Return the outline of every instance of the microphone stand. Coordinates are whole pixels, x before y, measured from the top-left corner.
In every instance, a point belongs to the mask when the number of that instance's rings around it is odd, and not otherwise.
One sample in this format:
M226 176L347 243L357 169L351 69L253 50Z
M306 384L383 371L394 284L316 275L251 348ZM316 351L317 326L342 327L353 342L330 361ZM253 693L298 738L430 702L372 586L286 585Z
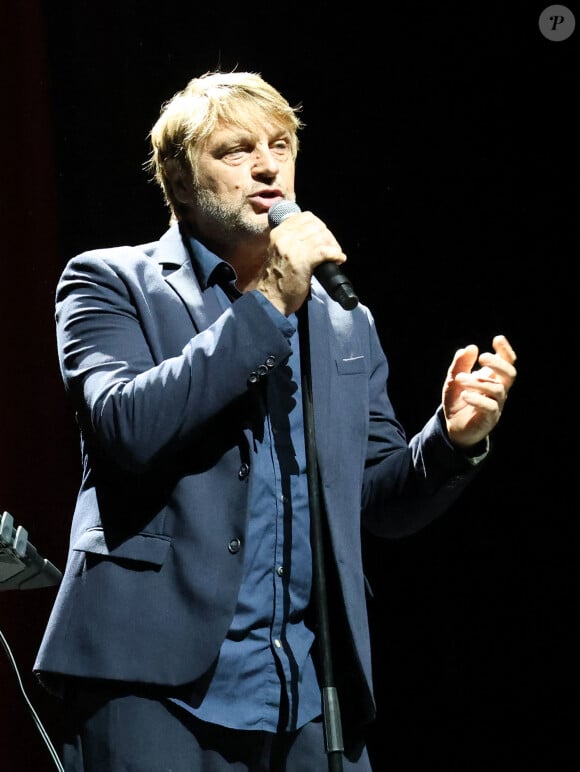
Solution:
M330 640L322 525L322 508L320 498L320 483L316 449L312 392L311 367L307 302L305 302L297 313L301 364L301 372L306 456L311 528L311 540L313 559L313 589L317 614L317 638L321 660L322 702L326 749L328 757L328 769L332 772L342 772L342 754L344 750L339 702L334 680L331 645Z

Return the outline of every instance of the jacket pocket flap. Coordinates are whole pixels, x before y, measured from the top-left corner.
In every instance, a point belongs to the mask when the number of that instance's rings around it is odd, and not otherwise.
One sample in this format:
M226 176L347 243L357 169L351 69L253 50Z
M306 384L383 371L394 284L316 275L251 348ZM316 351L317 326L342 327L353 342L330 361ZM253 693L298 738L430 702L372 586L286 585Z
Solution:
M337 370L340 375L348 374L365 373L366 371L366 361L364 355L353 356L336 360Z
M108 543L102 528L91 528L83 533L75 543L73 549L77 551L82 551L93 554L114 558L141 561L161 565L166 557L171 541L169 537L156 534L139 533L125 540L116 543L109 541Z

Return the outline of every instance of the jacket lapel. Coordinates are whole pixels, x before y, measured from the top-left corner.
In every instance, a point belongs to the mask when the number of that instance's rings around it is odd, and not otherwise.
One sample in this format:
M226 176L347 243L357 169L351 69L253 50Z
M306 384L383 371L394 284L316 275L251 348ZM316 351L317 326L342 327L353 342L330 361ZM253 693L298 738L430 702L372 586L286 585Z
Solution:
M338 474L342 474L337 460L341 451L336 440L337 434L329 429L342 419L341 413L346 399L351 409L359 396L354 390L356 381L349 378L347 374L364 371L365 356L355 331L354 313L341 308L339 304L318 294L317 285L313 283L311 298L308 304L312 394L314 406L316 443L318 451L318 461L323 482L327 484ZM332 435L333 441L328 441Z
M308 303L308 317L313 409L315 420L315 438L317 450L318 462L323 479L328 479L328 475L332 473L332 459L330 453L330 448L326 440L329 435L330 407L333 403L331 369L334 363L334 357L330 343L332 336L329 326L329 320L326 303L313 292ZM308 364L302 362L302 367Z
M214 293L210 291L204 295L201 290L178 226L176 223L163 235L159 242L157 259L163 273L166 282L178 295L186 307L197 330L202 331L216 321L223 311Z

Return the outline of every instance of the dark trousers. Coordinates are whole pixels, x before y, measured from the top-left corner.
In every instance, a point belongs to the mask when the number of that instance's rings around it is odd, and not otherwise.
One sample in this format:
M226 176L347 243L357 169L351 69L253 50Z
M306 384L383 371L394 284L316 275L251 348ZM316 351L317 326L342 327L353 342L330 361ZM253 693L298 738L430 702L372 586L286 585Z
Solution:
M68 772L325 772L330 768L325 747L323 721L314 721L296 732L275 734L261 731L244 731L225 728L198 720L181 708L156 696L128 693L112 696L99 690L78 691L65 700L65 725L67 729L62 751L63 767ZM342 753L341 762L344 772L372 772L366 747L349 757Z

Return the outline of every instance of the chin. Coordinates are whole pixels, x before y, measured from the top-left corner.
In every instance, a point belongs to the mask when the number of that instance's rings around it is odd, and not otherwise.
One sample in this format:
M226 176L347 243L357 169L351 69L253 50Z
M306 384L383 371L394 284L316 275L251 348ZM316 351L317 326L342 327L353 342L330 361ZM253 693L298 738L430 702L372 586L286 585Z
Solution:
M260 236L266 234L269 230L267 215L263 216L257 216L250 218L244 218L243 228L246 233L253 235L258 235Z

